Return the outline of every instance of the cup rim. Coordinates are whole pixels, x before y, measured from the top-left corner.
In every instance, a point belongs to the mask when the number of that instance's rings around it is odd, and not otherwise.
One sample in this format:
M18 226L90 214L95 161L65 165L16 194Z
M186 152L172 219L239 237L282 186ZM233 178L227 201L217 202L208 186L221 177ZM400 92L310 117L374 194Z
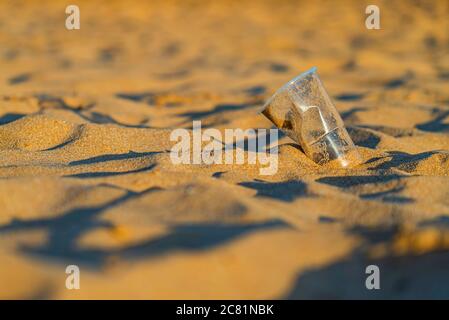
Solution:
M311 68L292 79L283 85L278 89L277 89L274 93L265 103L263 107L264 110L269 104L270 104L273 99L278 93L282 92L288 88L291 85L301 79L304 78L310 74L316 73L318 68L315 66Z

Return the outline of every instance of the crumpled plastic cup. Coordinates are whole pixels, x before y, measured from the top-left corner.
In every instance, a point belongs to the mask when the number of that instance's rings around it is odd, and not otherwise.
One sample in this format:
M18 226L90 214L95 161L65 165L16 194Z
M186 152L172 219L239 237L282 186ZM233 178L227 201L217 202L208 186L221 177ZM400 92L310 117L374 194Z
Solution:
M318 68L314 67L290 81L279 89L266 103L262 112L270 120L289 137L299 144L307 156L320 165L335 163L342 167L348 167L356 165L361 162L360 156L344 125L343 121L326 91L317 73Z

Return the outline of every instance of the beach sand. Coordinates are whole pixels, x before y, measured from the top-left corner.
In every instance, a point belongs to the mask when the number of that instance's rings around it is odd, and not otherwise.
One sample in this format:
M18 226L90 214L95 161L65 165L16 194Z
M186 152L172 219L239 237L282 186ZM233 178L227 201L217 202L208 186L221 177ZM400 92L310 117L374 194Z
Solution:
M65 1L2 1L0 11L0 298L57 299L123 298L127 299L228 298L240 299L317 298L449 298L449 73L448 1L380 1L381 30L365 29L365 9L369 1L286 2L270 1L122 1L77 1L81 11L81 30L65 30ZM257 165L174 165L170 159L170 133L177 128L191 128L193 120L200 120L205 128L273 128L272 124L260 113L263 104L282 84L315 65L362 157L363 164L347 170L317 166L285 135L280 140L278 173L261 177ZM375 264L380 268L381 290L366 290L366 266ZM66 290L66 266L77 265L81 272L81 290Z

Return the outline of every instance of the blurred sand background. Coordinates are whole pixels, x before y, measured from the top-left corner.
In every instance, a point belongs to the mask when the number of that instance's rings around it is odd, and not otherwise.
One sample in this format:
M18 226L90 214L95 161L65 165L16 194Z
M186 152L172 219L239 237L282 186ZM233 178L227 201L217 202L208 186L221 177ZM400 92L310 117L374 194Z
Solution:
M365 8L371 1L46 1L1 1L0 13L0 298L139 298L449 298L449 46L449 1L374 1L381 9L381 30L365 29ZM314 65L333 98L365 163L351 170L333 170L315 165L286 137L281 138L278 174L260 177L258 167L250 165L172 165L169 156L169 134L173 128L190 128L193 120L202 120L203 126L219 128L271 128L271 123L258 113L265 100L283 83ZM81 11L81 30L65 30L65 6L78 3ZM381 269L381 290L371 292L365 288L365 268L374 263ZM65 267L73 264L81 267L81 290L65 289Z

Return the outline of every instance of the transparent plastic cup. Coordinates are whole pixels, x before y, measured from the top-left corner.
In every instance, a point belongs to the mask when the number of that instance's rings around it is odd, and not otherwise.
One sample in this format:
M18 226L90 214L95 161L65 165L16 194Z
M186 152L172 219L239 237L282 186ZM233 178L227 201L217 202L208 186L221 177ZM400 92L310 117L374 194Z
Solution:
M290 81L278 90L266 103L262 113L287 135L300 145L306 155L319 165L323 165L331 162L343 167L355 166L361 162L360 156L344 125L343 121L326 91L314 67Z

